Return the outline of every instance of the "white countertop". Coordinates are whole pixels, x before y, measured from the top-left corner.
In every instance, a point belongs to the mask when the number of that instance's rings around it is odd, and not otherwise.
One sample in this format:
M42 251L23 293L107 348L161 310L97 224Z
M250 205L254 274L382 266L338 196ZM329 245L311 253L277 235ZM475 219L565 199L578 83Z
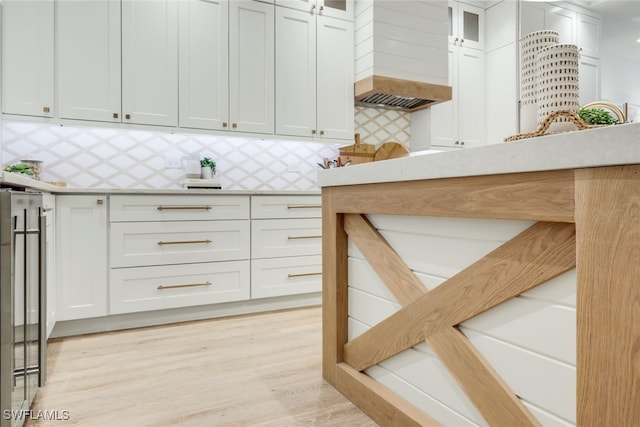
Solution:
M30 190L47 192L57 194L153 194L157 195L168 194L191 194L224 195L319 195L320 191L298 191L276 190L234 190L212 189L157 189L135 188L83 188L61 187L38 181L22 175L4 172L0 173L0 184L4 187L24 188Z
M557 134L511 142L506 142L479 147L453 150L362 164L327 170L318 171L318 185L322 187L374 183L499 174L633 164L640 164L640 123L630 123L621 125Z

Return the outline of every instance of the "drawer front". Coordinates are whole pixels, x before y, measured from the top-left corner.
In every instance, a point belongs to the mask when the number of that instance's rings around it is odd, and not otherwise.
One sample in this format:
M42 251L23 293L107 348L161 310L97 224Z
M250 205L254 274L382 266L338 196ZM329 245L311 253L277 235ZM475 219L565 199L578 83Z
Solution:
M249 259L250 225L248 220L234 220L232 221L203 221L169 222L119 223L112 223L110 229L110 249L111 267L130 267L187 263Z
M130 195L112 195L110 201L110 222L133 221L170 221L193 220L238 219L249 219L249 196L197 195L168 195L164 196Z
M253 260L251 263L252 279L251 292L252 298L261 298L317 292L322 292L322 259L321 255L309 256Z
M116 314L155 310L247 300L250 296L250 268L248 260L238 261L154 267L112 269L110 273L110 314Z
M307 219L275 220L256 220L252 221L252 258L268 258L290 256L315 255L321 254L321 240L322 226L320 218L311 218Z
M252 196L251 201L251 213L252 219L266 219L307 218L320 218L322 214L321 209L321 196Z

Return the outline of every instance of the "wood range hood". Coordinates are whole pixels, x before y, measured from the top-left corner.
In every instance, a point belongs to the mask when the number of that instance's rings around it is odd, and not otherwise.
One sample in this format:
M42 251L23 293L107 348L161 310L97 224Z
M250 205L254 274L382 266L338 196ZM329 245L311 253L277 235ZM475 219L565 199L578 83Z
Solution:
M354 88L356 105L372 107L395 109L412 112L424 109L441 102L452 100L452 90L451 86L395 78L391 77L373 75L357 81Z

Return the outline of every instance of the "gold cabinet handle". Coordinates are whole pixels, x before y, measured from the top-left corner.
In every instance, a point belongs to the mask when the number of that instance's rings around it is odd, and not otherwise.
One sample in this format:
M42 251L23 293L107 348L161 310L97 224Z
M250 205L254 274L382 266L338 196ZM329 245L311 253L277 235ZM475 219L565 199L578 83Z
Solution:
M113 118L115 119L119 118L119 114L117 113L113 113Z
M320 130L319 134L320 132L320 135L324 135L325 133L325 131L324 130Z
M222 122L222 127L226 128L228 126L227 122Z
M319 235L308 235L306 236L288 236L287 240L294 240L307 239L311 239L320 238L323 236Z
M237 128L237 123L232 123L232 128L235 128L233 129Z
M50 108L45 106L44 108L43 106L43 111L44 113L48 113L50 112Z
M312 273L307 273L289 274L287 276L288 278L305 277L309 276L313 276L322 275L322 272L310 272Z
M288 204L287 209L298 209L315 208L320 208L323 206L319 205L289 205Z
M212 243L212 241L208 239L205 240L201 240L185 241L159 241L158 240L157 245L168 245L187 244L208 244Z
M161 211L164 210L211 210L213 206L159 206L158 205L157 210Z
M101 199L96 199L96 204L99 205L103 205L104 203L104 199L103 199L99 198Z
M129 114L125 114L125 119L127 120L131 119L131 115Z
M314 129L312 129L311 132L312 135L315 135L316 134L316 130Z
M211 282L207 281L208 282L200 283L179 284L175 285L158 285L157 288L159 290L167 289L180 288L190 287L207 286L211 286L212 284Z

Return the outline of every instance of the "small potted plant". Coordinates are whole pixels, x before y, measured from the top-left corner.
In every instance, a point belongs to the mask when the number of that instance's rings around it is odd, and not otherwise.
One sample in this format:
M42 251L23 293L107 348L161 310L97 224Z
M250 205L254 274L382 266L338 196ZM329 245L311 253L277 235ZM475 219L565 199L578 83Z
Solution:
M200 160L201 170L201 179L212 179L216 171L216 163L212 159L208 157L204 157L204 158Z

